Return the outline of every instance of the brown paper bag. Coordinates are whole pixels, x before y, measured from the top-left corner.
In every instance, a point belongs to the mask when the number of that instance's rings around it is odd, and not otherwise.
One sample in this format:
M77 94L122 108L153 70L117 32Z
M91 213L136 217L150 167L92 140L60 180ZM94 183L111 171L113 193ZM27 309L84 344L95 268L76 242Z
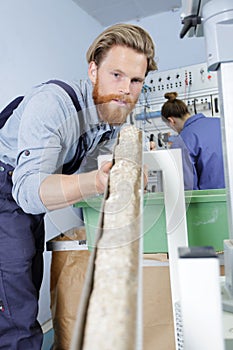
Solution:
M172 305L170 281L168 261L166 254L144 254L144 258L148 263L151 259L152 265L154 261L165 263L160 266L144 266L143 269L143 350L175 350L175 339L173 318Z
M70 347L74 327L77 316L77 312L88 263L90 252L86 250L72 250L68 251L52 251L51 272L50 290L51 304L51 309L54 332L54 341L53 350L68 350ZM59 236L58 240L80 240L85 239L85 230L82 228L71 231L68 231L67 235Z
M51 274L51 308L54 331L54 343L53 350L69 350L72 338L74 326L76 321L78 308L90 254L90 251L55 251L52 253ZM175 344L171 295L170 287L169 266L143 266L143 350L175 350ZM144 259L151 261L168 262L166 254L144 254ZM84 239L82 230L76 232L76 240ZM74 239L74 237L66 236L58 238L62 240Z

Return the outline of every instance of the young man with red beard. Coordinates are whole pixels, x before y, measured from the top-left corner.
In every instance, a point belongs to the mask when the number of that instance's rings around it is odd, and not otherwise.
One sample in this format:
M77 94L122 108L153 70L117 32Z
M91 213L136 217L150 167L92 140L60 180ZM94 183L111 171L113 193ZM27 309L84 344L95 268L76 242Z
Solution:
M50 211L69 206L91 195L103 193L106 185L111 163L107 163L97 171L97 158L99 154L109 153L118 130L134 107L140 94L145 77L148 72L157 68L154 59L154 44L148 33L138 26L126 24L117 24L107 29L97 37L87 52L88 67L88 79L80 83L68 82L75 92L81 109L78 113L69 95L62 87L52 82L36 86L23 100L0 131L0 235L1 239L0 252L0 349L41 350L42 338L41 328L37 320L39 292L43 273L44 226L44 215Z

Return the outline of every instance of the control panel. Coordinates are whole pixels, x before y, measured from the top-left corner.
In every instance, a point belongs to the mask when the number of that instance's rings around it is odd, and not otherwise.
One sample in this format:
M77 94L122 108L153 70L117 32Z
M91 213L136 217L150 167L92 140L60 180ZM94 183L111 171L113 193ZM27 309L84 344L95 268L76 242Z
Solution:
M168 92L174 91L178 92L179 96L185 96L198 91L203 91L201 92L216 90L218 86L217 81L217 72L209 72L206 63L196 65L180 68L160 72L158 71L149 73L145 81L145 89L147 89L149 93L152 93L154 99L161 97L163 98L165 93Z
M174 131L170 129L161 119L161 109L166 100L164 96L167 92L178 92L178 98L184 101L187 105L191 115L193 114L202 113L209 117L215 116L220 117L217 72L209 72L206 63L200 63L200 64L164 71L150 72L146 78L145 83L131 119L138 127L144 130L147 134L154 133L155 136L162 135L160 140L163 141L163 133L169 133L174 134ZM158 148L160 147L164 148L164 143L161 147L158 143Z

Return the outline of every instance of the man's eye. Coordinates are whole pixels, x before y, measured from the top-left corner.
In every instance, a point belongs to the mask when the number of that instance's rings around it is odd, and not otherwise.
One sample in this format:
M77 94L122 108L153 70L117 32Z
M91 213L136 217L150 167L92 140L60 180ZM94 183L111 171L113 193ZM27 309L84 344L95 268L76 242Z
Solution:
M132 83L138 84L142 84L142 81L139 79L132 79Z

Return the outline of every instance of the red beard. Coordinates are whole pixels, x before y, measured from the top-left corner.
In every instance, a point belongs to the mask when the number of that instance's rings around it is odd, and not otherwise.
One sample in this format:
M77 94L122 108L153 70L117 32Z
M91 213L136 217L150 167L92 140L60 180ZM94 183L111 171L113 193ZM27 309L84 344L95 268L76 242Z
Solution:
M136 101L133 101L129 96L125 95L110 94L108 95L99 95L99 89L98 78L93 90L93 99L95 103L99 116L101 120L110 124L111 125L116 125L123 124L126 120L127 117L133 109L135 105ZM114 101L119 101L124 103L121 105L114 104Z

